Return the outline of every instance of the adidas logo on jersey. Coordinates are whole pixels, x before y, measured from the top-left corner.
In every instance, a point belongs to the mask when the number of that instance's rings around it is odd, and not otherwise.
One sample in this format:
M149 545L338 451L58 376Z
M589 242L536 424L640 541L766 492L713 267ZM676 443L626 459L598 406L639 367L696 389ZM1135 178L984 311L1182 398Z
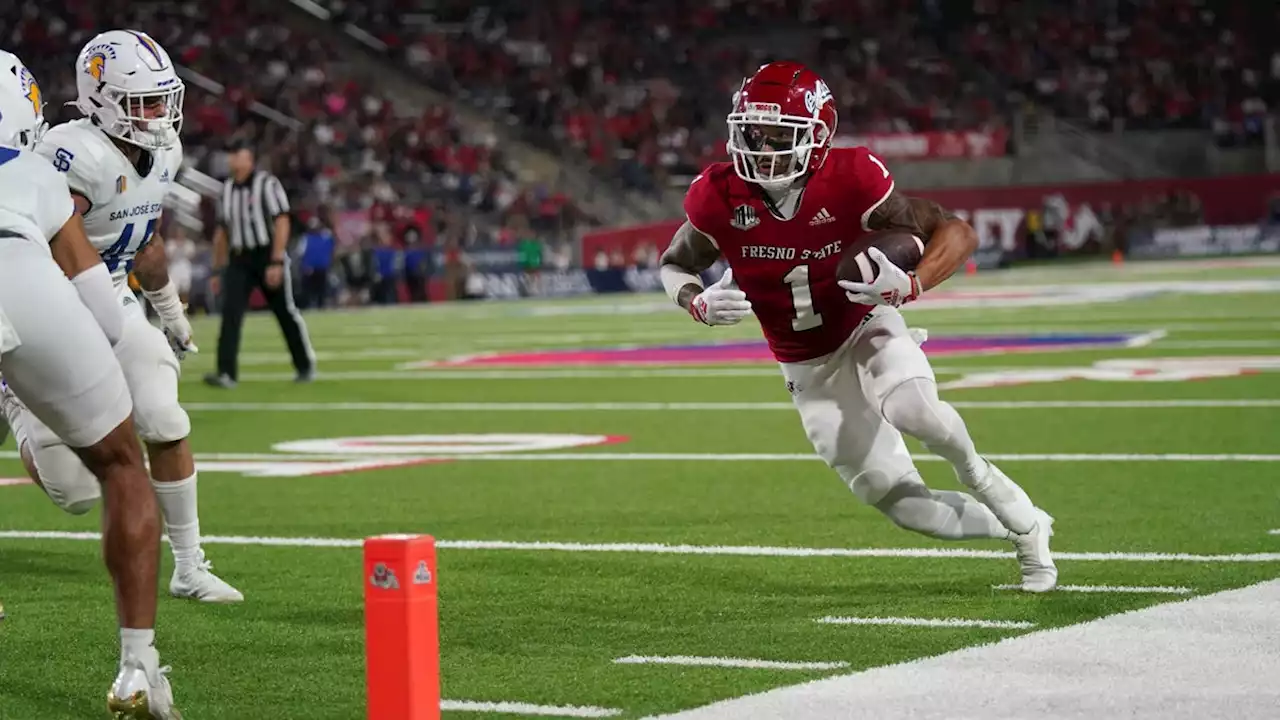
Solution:
M837 219L826 210L824 206L814 215L809 224L811 226L817 226L833 222Z
M166 183L170 181L170 173L169 169L165 169L163 173L159 178L159 182Z

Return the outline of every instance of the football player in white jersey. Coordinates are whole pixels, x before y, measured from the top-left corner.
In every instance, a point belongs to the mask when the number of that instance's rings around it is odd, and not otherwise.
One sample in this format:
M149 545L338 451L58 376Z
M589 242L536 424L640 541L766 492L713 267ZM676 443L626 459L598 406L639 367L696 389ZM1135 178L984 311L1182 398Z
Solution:
M147 475L131 415L132 405L125 376L112 348L125 336L125 320L105 266L87 238L64 179L42 158L29 151L45 128L39 86L18 57L0 50L0 369L11 398L16 396L63 439L106 490L102 522L104 558L115 585L122 646L119 671L108 693L108 709L117 719L164 720L180 718L154 644L160 534L156 497Z
M35 149L64 175L89 238L111 273L125 316L124 335L115 349L133 399L135 423L150 457L150 470L176 564L169 587L171 595L208 602L240 602L243 594L213 574L201 546L197 502L197 474L188 438L191 422L178 400L179 358L196 349L181 300L169 277L163 243L156 230L165 197L183 162L179 136L184 88L167 53L145 33L114 29L92 38L80 52L76 66L78 96L75 105L85 117L50 128ZM98 485L63 439L16 403L5 403L5 415L19 440L26 470L60 508L74 514L86 513L100 498ZM126 281L131 269L160 319L164 332L152 326Z

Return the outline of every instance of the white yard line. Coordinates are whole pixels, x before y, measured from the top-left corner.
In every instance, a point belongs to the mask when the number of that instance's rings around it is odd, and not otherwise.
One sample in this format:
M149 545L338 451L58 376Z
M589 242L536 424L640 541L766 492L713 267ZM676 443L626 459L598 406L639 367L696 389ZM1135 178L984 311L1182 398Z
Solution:
M394 459L402 461L430 461L554 462L815 462L821 459L812 453L686 453L536 452L468 454L362 454L353 453L201 453L196 456L197 462L258 462L301 462L325 460L366 461ZM1155 453L1151 454L1085 453L1078 454L990 453L983 456L998 462L1060 462L1065 463L1088 462L1215 462L1271 463L1280 462L1280 454L1201 454ZM911 455L914 462L944 462L943 458L930 454L921 453ZM21 459L17 451L0 451L0 459Z
M475 712L532 716L587 718L597 718L614 717L622 714L623 710L589 706L552 706L515 702L485 702L454 700L441 700L440 707L441 711L466 712Z
M874 626L906 626L940 628L1022 629L1035 628L1037 623L1026 621L989 620L954 618L879 617L850 617L829 616L816 619L818 624Z
M590 411L643 412L700 411L796 411L791 402L620 402L282 402L199 402L183 403L186 410L200 412L462 412L563 412ZM963 409L1032 410L1047 409L1159 409L1182 408L1267 408L1280 407L1280 399L1174 399L1170 400L1125 400L955 401L951 405Z
M1139 720L1199 720L1216 716L1255 720L1275 717L1280 703L1280 686L1276 682L1276 619L1280 614L1280 579L1249 587L1159 605L1069 626L1047 629L931 657L762 692L647 720L819 720L862 717L949 720L956 718L1036 718L1040 720L1078 720L1082 718L1133 718Z
M614 664L695 666L712 667L779 670L816 671L833 670L849 667L850 663L844 661L832 662L796 662L738 658L682 656L643 656L633 655L614 659Z
M1089 593L1144 594L1161 594L1188 595L1193 593L1193 589L1188 587L1166 586L1120 586L1098 585L1058 585L1054 592L1083 593ZM1021 590L1021 586L1016 584L996 585L992 589L1003 590Z
M1275 529L1269 530L1268 534L1273 535L1280 535L1280 528Z
M1269 348L1280 347L1280 340L1264 339L1221 339L1217 340L1161 341L1158 344L1159 349L1201 349L1224 348Z
M455 540L437 540L436 546L441 549L461 550L589 553L616 553L756 557L805 557L939 559L1014 559L1014 552L957 548L821 548L766 546L735 546L647 543L589 543L545 541ZM1201 555L1188 553L1118 552L1055 552L1054 557L1059 560L1113 562L1280 563L1280 552L1266 553ZM210 536L202 536L203 543L239 546L361 548L364 542L362 538ZM0 540L42 540L99 541L101 536L95 532L41 531L0 531Z

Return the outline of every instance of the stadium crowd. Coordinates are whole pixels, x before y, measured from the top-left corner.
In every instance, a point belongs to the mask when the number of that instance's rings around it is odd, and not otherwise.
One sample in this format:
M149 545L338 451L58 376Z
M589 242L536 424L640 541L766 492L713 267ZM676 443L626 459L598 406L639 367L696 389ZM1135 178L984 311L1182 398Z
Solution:
M1026 2L1018 0L713 0L548 0L544 2L443 0L429 16L415 13L413 0L327 1L336 21L355 24L388 45L392 53L438 87L497 111L509 113L550 147L573 149L634 188L658 188L669 173L685 174L723 156L722 116L740 79L784 43L789 55L810 65L827 79L839 104L841 131L882 133L998 127L1031 104L1097 129L1211 128L1227 144L1261 142L1266 115L1280 104L1280 56L1269 29L1280 27L1280 6L1273 3L1215 3L1208 0L1076 0L1072 2Z
M1213 3L1208 0L1078 0L1067 3L1000 0L548 0L438 1L428 16L415 0L321 0L334 23L352 23L387 45L387 52L431 86L508 118L533 142L590 162L601 176L649 192L724 156L723 116L740 79L767 58L781 52L810 64L828 79L839 106L841 132L876 133L999 128L1034 105L1099 129L1212 128L1223 143L1256 143L1280 98L1280 52L1264 31L1280 25L1280 6L1266 3ZM465 275L469 249L537 244L547 265L567 263L573 238L593 221L556 188L523 185L495 137L464 128L446 106L403 117L375 79L361 76L321 39L299 35L282 18L292 8L242 0L186 0L142 3L125 0L19 1L0 5L3 46L25 58L43 85L51 122L67 118L62 104L75 96L73 61L82 43L103 27L136 27L149 31L189 73L183 138L186 154L197 167L220 179L227 172L221 150L233 137L251 137L294 201L298 235L313 238L310 255L358 301L396 296L381 285L390 272L405 279L415 299L419 278L439 269L429 247L443 248L441 263ZM204 244L176 247L178 257L189 258L197 284Z

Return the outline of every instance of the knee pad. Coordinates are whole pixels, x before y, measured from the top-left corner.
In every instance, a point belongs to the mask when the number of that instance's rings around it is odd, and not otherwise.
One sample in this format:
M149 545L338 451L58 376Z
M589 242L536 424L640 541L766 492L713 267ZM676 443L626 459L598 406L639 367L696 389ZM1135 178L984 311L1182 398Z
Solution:
M30 442L28 446L45 492L58 507L73 515L81 515L93 508L101 497L101 488L97 479L72 449L61 443L45 444Z
M186 438L190 433L189 417L179 404L178 389L181 370L179 363L162 332L140 318L131 318L124 338L116 347L116 353L127 380L133 403L133 418L139 435L146 443L162 443L173 442Z
M948 421L945 408L938 396L936 384L931 380L923 378L912 378L901 383L892 389L884 398L881 405L882 414L888 422L901 432L913 436L929 446L947 445L953 433L951 425Z
M170 352L171 363L167 361L161 364L157 371L130 384L134 405L134 421L140 438L147 443L166 443L179 441L187 437L191 430L189 416L178 402L178 372L176 367L177 363Z
M146 443L167 443L179 441L189 436L191 429L188 413L175 401L146 406L142 398L135 397L134 418L139 437Z

